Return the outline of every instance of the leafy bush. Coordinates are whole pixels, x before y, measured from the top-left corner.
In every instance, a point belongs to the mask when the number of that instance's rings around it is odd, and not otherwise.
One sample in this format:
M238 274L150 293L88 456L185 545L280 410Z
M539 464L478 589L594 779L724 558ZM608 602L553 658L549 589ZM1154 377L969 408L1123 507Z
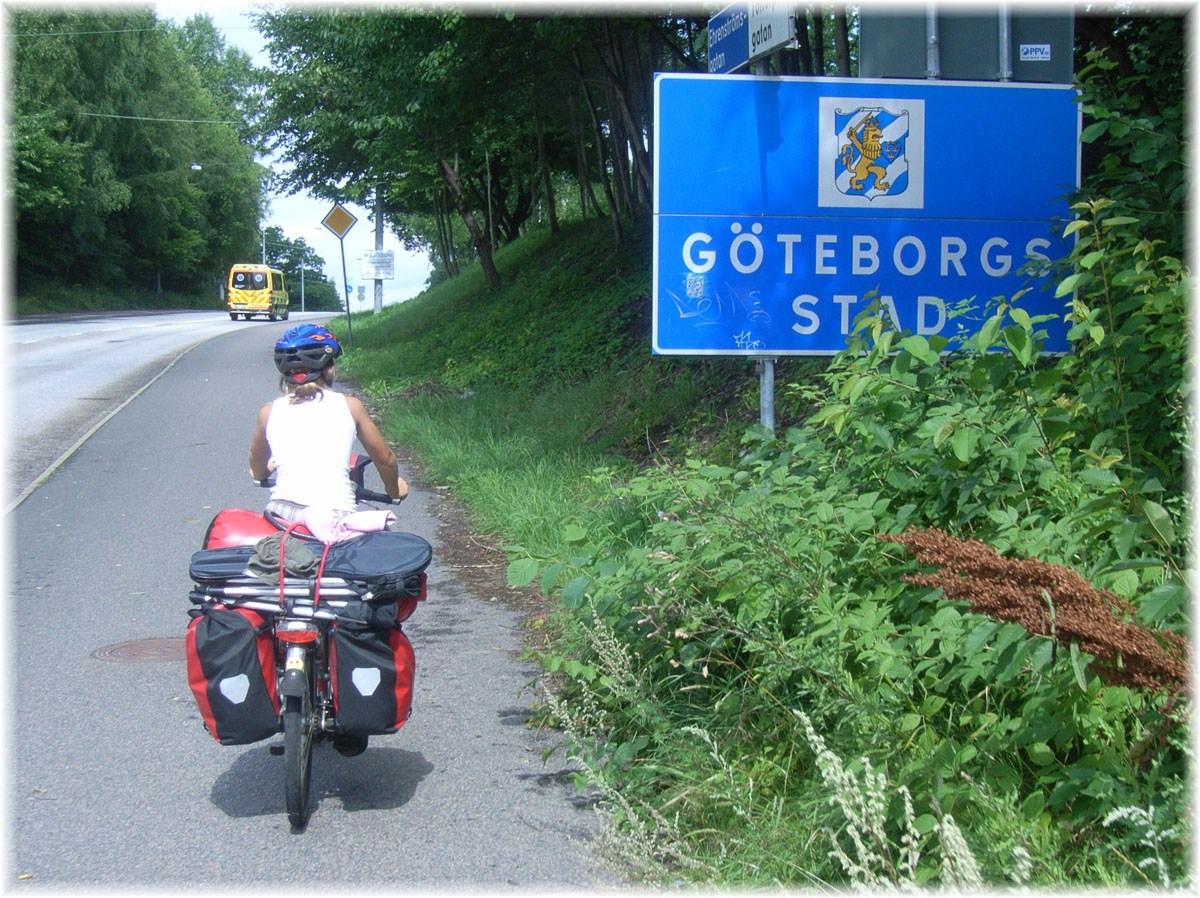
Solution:
M795 750L798 713L842 757L859 757L911 797L915 882L951 876L937 854L925 851L951 816L987 883L1006 882L1018 857L1029 881L1116 884L1187 879L1185 794L1189 714L1179 677L1130 688L1098 675L1137 660L1116 653L1097 666L1078 631L1008 624L922 584L911 558L876 537L933 527L982 541L1007 555L987 589L1016 589L1031 558L1056 567L1113 595L1112 640L1137 632L1178 652L1188 628L1184 529L1182 320L1186 281L1176 259L1146 255L1133 220L1096 200L1079 207L1076 269L1059 293L1079 291L1071 309L1076 354L1043 362L1038 325L1014 302L997 302L985 326L948 355L945 340L892 332L876 308L859 317L851 344L819 383L790 387L819 411L779 440L754 432L739 463L723 467L699 458L662 464L624 483L598 473L627 513L618 527L601 511L577 512L565 532L571 557L517 559L510 570L516 583L539 571L583 634L612 633L610 640L577 637L541 653L543 665L568 679L559 701L592 709L574 724L576 751L591 771L651 807L676 809L680 831L705 856L725 857L724 877L796 882L796 866L828 882L866 873L837 850L765 865L763 838L792 843L802 822L781 823L781 809L797 803L838 833L839 824L802 797L821 790L809 756ZM1035 590L1053 621L1054 590ZM1114 821L1141 822L1117 842Z
M1182 805L1163 799L1182 787L1187 733L1173 694L1108 686L1092 672L1078 642L1065 645L943 599L937 589L912 589L913 562L875 537L917 526L968 532L1011 553L1083 568L1104 587L1133 601L1145 596L1144 619L1186 633L1185 592L1174 557L1173 524L1164 507L1131 499L1075 432L1058 426L1068 387L1054 366L1037 365L1034 322L1005 305L961 353L941 358L936 343L889 332L878 317L860 321L860 341L832 367L822 411L777 443L758 434L739 466L717 466L698 459L663 465L612 490L642 514L622 527L580 512L567 530L575 562L542 565L544 587L560 587L563 606L588 631L615 634L602 651L585 639L541 654L547 669L568 676L565 698L593 708L592 727L575 746L590 767L655 807L671 804L693 824L692 838L731 828L696 780L697 745L681 734L701 727L722 761L723 795L742 796L741 817L755 817L816 787L806 757L780 748L797 741L795 712L802 712L837 754L866 757L913 797L916 831L927 838L949 814L967 838L989 831L973 845L986 881L1005 882L1016 851L1031 859L1032 881L1122 882L1125 874L1107 862L1110 833L1101 822L1113 808L1158 806L1179 834ZM941 861L927 854L912 874L924 882L937 877ZM1169 875L1176 880L1186 870L1181 841L1172 841ZM809 869L833 881L848 872L814 856ZM1075 867L1064 872L1059 854L1072 838ZM511 570L518 583L536 566L518 560ZM611 671L606 658L620 653L630 660ZM1007 808L1003 833L995 833L997 808Z

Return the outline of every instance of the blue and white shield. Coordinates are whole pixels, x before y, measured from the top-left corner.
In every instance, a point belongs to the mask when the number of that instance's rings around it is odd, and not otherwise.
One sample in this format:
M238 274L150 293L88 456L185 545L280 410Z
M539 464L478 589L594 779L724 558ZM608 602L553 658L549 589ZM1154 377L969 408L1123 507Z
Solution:
M908 110L895 112L882 107L860 107L846 113L839 109L834 112L838 151L833 161L837 189L847 196L863 197L869 200L879 197L894 197L903 194L909 188L909 163L907 153L910 124Z

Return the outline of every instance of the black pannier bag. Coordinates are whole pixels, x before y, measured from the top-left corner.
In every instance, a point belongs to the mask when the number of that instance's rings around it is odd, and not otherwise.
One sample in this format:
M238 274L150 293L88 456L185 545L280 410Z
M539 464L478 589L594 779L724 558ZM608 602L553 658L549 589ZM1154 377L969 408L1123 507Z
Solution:
M413 650L408 638L398 626L390 629L370 628L340 622L330 630L330 674L338 729L353 735L387 734L395 732L408 720L411 710L415 662Z
M216 740L225 745L249 744L268 738L278 732L279 706L274 648L271 624L255 611L243 608L228 608L218 605L203 609L189 624L186 640L186 655L189 683L205 726Z

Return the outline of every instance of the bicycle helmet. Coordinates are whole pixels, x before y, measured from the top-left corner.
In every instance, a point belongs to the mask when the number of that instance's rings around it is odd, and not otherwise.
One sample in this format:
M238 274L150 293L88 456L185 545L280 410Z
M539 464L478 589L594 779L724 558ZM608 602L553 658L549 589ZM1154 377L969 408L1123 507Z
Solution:
M323 326L311 324L301 324L290 329L276 342L274 353L275 366L290 384L301 385L318 379L324 369L343 353L335 336Z

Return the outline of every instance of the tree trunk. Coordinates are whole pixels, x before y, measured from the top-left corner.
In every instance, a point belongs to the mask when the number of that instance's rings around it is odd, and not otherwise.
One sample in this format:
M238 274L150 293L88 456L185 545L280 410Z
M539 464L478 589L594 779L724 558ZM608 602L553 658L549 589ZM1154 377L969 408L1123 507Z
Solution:
M539 108L539 104L535 98L533 104L534 121L536 130L538 155L542 182L545 196L552 234L556 236L560 233L554 193L550 173L546 150L545 134Z
M625 146L634 159L632 176L636 176L645 195L651 195L653 190L651 169L648 152L643 141L642 129L634 118L627 94L628 79L625 75L619 49L616 44L608 20L604 19L602 23L608 49L608 62L606 66L608 71L611 124L615 125L618 113L623 124L626 135ZM605 53L599 52L601 60L605 60Z
M622 121L616 114L614 108L615 103L614 90L611 83L605 83L606 101L609 113L608 119L610 148L609 161L613 171L614 192L620 209L628 216L632 211L632 201L630 195L630 187L631 181L628 169L628 144L624 136L624 126Z
M587 160L586 147L576 105L569 101L567 107L570 114L570 125L575 144L576 154L576 175L580 196L581 216L587 218L589 205L598 218L605 214L600 208L589 173Z
M454 255L452 230L441 195L443 188L433 188L433 200L437 239L444 269L448 278L455 278L458 274L457 264Z
M639 130L639 143L644 148L643 163L645 167L642 179L641 204L643 209L650 210L653 203L653 170L652 149L654 145L654 109L653 86L655 67L655 60L659 57L658 53L648 53L644 44L639 44L637 56L638 75L634 81L638 107L635 111L636 117L642 124Z
M850 64L848 13L846 7L842 6L834 13L834 36L837 67L837 74L842 77L847 77L851 76Z
M490 285L497 288L501 286L502 281L495 265L490 243L480 227L464 196L457 168L457 159L453 167L445 158L438 156L439 170L449 192L451 199L470 234L480 260L485 277Z
M485 148L486 175L485 180L486 202L486 223L489 240L493 253L497 245L497 227L493 207L493 196L492 187L493 179L490 152Z
M795 31L798 44L797 50L799 57L800 75L814 75L813 61L808 28L807 13L798 7L795 22Z
M823 5L819 4L814 9L812 13L813 33L813 66L815 75L825 75L825 58L824 23L825 9Z
M624 242L623 230L618 205L609 179L604 149L605 139L591 94L577 47L572 49L572 54L588 111L591 118L596 144L600 176L609 209L609 215L613 230L615 248L620 248Z

